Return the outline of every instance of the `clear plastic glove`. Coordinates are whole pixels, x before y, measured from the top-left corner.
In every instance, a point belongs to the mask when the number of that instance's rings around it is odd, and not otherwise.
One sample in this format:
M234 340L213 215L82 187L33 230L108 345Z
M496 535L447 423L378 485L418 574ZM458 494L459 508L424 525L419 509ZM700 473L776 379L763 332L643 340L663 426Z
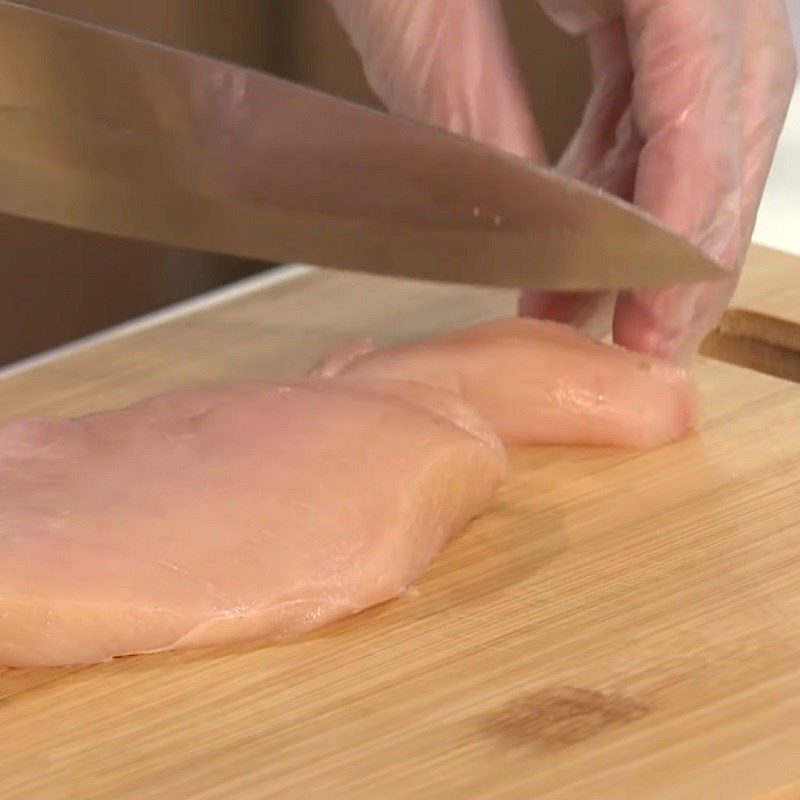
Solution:
M523 314L568 322L597 330L598 318L612 311L614 341L632 349L681 360L688 358L717 321L731 297L753 229L756 214L795 81L797 64L783 0L540 0L547 13L567 31L587 36L594 88L581 125L558 168L628 199L704 248L732 271L730 282L627 292L615 298L593 294L523 294L520 307ZM329 0L362 57L370 85L392 111L466 135L541 163L546 156L516 69L496 0Z

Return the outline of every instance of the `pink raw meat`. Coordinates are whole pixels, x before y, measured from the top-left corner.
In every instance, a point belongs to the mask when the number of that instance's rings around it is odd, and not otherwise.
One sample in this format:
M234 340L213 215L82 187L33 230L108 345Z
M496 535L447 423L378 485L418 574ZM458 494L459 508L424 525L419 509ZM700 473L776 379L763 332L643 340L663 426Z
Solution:
M397 347L372 352L365 340L345 345L327 356L316 368L315 375L415 381L448 390L470 401L490 422L505 444L547 444L620 445L651 448L680 436L697 423L699 401L689 375L658 359L594 342L576 330L556 323L529 319L507 319Z
M504 476L505 454L491 424L512 441L578 441L651 445L685 433L694 421L695 397L689 380L669 367L586 342L565 328L527 321L484 326L428 342L366 355L364 346L338 351L327 366L340 377L318 377L285 384L262 382L182 390L120 409L73 420L31 419L14 421L0 428L0 665L17 666L89 663L131 653L203 646L252 639L280 641L397 596L419 576L446 540L484 510Z

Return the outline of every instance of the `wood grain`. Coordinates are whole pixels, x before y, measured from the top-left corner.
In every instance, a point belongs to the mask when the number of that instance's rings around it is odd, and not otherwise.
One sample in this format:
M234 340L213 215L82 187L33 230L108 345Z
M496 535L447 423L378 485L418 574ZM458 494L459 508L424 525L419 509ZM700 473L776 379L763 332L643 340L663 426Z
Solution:
M263 800L267 798L444 798L656 800L770 800L800 797L800 499L800 386L703 358L695 370L707 405L700 435L651 453L571 448L528 448L514 452L512 475L491 509L442 552L417 588L402 598L294 643L123 659L93 668L0 672L0 796L5 800L189 800ZM429 286L327 273L309 276L138 334L112 341L0 381L0 417L29 413L81 413L192 382L258 376L301 374L324 349L353 336L374 334L381 343L412 338L512 311L514 298L505 293ZM757 282L780 280L780 294L800 297L797 260L757 249L751 257L748 301L773 314L774 291Z

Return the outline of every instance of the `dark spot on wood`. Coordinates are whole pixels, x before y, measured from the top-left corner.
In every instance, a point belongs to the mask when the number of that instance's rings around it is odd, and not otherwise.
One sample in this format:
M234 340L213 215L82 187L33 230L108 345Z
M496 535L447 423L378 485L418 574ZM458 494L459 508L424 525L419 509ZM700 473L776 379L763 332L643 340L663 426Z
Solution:
M548 688L517 698L484 719L482 727L485 731L514 745L535 745L543 749L556 750L584 741L609 728L625 725L643 717L650 711L649 706L642 701L611 691L600 691L577 686L561 686Z

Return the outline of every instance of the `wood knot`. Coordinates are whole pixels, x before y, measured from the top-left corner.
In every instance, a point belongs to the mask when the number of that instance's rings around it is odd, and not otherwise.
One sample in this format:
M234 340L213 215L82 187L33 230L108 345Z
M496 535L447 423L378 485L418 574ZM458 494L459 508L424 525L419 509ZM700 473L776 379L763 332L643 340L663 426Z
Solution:
M559 749L581 742L598 734L605 729L630 723L645 716L651 709L646 703L613 691L600 691L578 686L557 686L531 693L515 699L485 718L484 730L515 745L535 745L550 750Z

